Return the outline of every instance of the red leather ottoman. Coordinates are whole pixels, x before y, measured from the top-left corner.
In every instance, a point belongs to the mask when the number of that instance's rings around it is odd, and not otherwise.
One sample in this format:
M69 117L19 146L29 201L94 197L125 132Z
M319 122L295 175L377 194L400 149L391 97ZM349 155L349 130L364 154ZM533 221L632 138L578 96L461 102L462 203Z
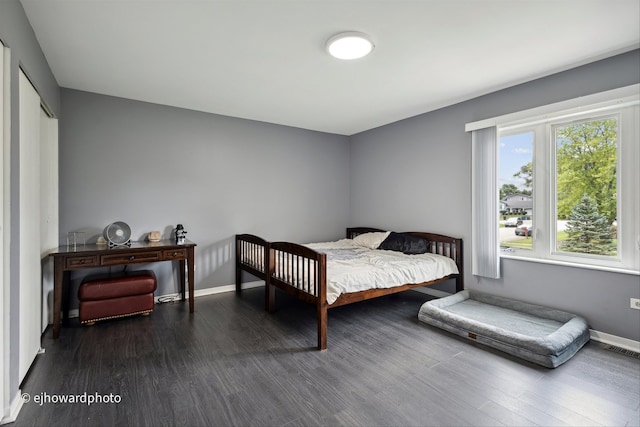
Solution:
M147 315L154 310L154 292L157 287L156 275L150 269L130 272L105 275L94 275L85 277L82 281L78 291L78 297L80 301L79 310L80 323L91 325L97 321L140 314Z

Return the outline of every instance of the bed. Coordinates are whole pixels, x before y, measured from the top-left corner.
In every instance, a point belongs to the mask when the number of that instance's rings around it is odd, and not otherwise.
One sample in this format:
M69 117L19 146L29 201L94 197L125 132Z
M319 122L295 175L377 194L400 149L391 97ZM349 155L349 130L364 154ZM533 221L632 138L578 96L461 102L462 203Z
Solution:
M265 309L270 312L274 312L275 288L279 289L298 299L315 305L317 322L317 347L321 350L327 349L327 318L329 309L382 296L388 295L453 279L455 283L456 292L464 290L463 251L461 239L438 234L423 232L392 233L404 239L427 242L426 250L422 253L423 248L414 253L414 247L408 247L406 241L400 242L406 246L389 250L376 250L382 240L386 249L396 243L388 231L367 227L347 228L346 238L336 242L324 242L303 245L289 242L269 242L257 236L249 234L236 234L236 292L241 292L242 270L265 281ZM390 263L381 268L382 257L390 259ZM409 259L409 266L403 265L405 258Z

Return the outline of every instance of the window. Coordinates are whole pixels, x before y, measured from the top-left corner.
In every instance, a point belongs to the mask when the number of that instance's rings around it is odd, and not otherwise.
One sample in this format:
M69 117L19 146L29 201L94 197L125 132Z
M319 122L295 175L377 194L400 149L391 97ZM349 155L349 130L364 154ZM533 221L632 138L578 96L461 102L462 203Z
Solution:
M633 190L633 184L638 182L638 105L617 106L613 104L603 111L600 106L566 117L566 112L560 112L536 124L513 126L498 126L499 149L498 176L500 204L499 214L500 256L514 256L634 270L638 270L638 192ZM631 161L623 162L626 157Z
M533 245L533 207L534 202L533 193L533 156L535 132L530 130L505 133L500 135L499 148L499 165L498 175L500 207L499 211L500 217L500 246L504 248L532 250Z
M493 224L474 222L473 227L480 229L490 227L489 234L497 233L499 244L493 249L502 258L514 258L638 274L640 270L640 193L636 184L640 181L640 105L639 84L629 87L466 125L468 130L477 131L495 126L497 134L495 143L496 162L474 158L474 163L479 165L474 175L474 192L476 199L491 196L485 191L479 191L475 182L479 176L493 174L499 202L495 208ZM475 248L490 243L474 242L473 251L480 253L486 248ZM486 277L500 277L498 272Z
M618 121L616 116L555 125L552 133L555 152L555 236L555 251L560 252L599 255L613 257L617 255L617 205Z

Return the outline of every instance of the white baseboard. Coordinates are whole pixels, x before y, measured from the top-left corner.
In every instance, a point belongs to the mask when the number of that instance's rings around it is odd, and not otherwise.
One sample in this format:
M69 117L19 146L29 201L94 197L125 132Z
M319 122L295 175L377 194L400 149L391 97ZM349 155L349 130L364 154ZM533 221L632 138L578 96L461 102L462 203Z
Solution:
M22 393L19 388L11 403L9 408L7 408L6 414L0 421L0 425L11 423L15 422L20 411L24 403L22 397Z
M625 338L590 329L590 337L592 340L622 348L628 350L640 353L640 342Z
M202 289L195 290L194 294L194 298L202 296L222 293L227 292L235 292L236 288L235 284L231 284L233 285L228 285ZM249 289L264 286L264 281L254 281L250 282L242 283L241 289ZM187 291L187 298L189 294Z
M592 340L626 349L631 351L640 352L640 342L594 330L590 330L590 337ZM194 298L203 296L235 291L235 284L227 285L195 290L194 294ZM412 289L414 291L440 298L451 295L450 293L443 291L426 287ZM264 281L253 281L242 284L242 289L249 289L264 286ZM156 296L155 300L157 304L160 300L170 300L179 298L179 294L168 294L170 295ZM69 311L69 318L78 317L78 309Z
M235 292L236 288L234 283L230 285L227 285L195 290L194 294L194 298L197 298L203 296L216 294L230 292ZM177 300L181 297L179 293L174 293L176 294L171 294L159 296L156 296L155 299L156 304L168 301ZM249 289L264 286L264 281L254 281L250 282L242 283L241 289ZM186 293L186 299L189 295L188 291Z

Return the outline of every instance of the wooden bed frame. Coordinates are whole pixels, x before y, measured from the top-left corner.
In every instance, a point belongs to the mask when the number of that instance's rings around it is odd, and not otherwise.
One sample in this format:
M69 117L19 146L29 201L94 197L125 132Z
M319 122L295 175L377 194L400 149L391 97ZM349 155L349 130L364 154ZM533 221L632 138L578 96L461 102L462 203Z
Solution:
M328 309L361 301L405 291L413 288L426 286L452 279L456 280L456 292L464 290L463 249L462 239L437 234L422 232L407 232L409 234L425 238L431 242L430 252L452 258L456 263L459 273L423 283L407 284L390 288L368 290L341 294L334 303L328 305L326 295L326 254L315 251L305 246L288 242L269 242L257 236L249 234L236 234L236 292L241 292L241 272L245 271L265 281L265 309L270 312L274 312L275 287L301 300L316 305L318 349L323 350L327 348L327 325ZM352 238L363 233L385 231L380 229L365 227L347 228L346 238ZM289 264L297 268L288 268L286 272L278 271L283 269L282 264L276 265L275 259L287 259ZM308 290L308 284L312 284Z

